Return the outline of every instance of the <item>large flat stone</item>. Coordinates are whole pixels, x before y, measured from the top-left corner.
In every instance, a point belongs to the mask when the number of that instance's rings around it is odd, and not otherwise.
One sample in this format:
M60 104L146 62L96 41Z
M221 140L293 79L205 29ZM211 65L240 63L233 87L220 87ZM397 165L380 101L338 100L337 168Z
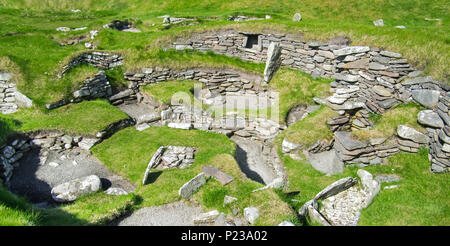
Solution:
M329 150L331 151L326 151L316 154L310 154L309 159L310 162L313 167L317 170L328 175L332 175L336 174L341 173L344 171L344 164L337 156L335 150Z
M225 185L233 181L234 179L233 177L225 173L218 169L219 168L208 166L206 166L202 168L202 170L206 177L213 177L215 178L224 185Z
M344 148L350 151L353 150L365 148L369 145L368 144L352 138L351 136L351 132L340 131L336 131L334 135L335 135L335 139L341 143Z
M79 198L84 195L88 194L93 193L101 189L101 182L99 177L95 175L91 175L86 177L73 180L59 185L55 187L51 190L51 194L53 199L58 202L68 202L73 201Z
M195 191L206 183L205 174L202 172L183 185L178 191L179 195L186 199L190 197Z
M423 125L435 128L443 128L444 126L444 124L438 113L434 112L431 110L423 110L418 113L418 122Z
M421 90L413 90L411 93L414 100L425 107L432 108L436 106L438 102L440 94L440 92L436 90L425 90L419 89Z
M346 47L341 49L335 50L333 52L335 56L342 56L347 55L360 53L364 53L370 51L370 47L366 46L349 46L351 47Z
M399 125L397 129L397 133L399 137L413 141L417 143L423 144L428 143L428 137L425 135L412 128L403 125Z

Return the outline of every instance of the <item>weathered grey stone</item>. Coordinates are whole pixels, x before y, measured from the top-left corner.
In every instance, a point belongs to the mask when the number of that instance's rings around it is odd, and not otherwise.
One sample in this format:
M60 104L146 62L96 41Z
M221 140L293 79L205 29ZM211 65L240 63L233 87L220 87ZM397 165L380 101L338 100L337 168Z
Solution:
M339 66L340 68L349 69L366 69L368 67L370 60L369 58L364 58L362 59L361 59L353 61L341 66Z
M341 56L353 54L364 53L370 51L370 47L366 46L351 46L336 50L333 51L333 52L335 56Z
M370 63L369 64L369 69L374 70L383 70L387 69L387 66L381 64L376 62L372 62Z
M16 91L14 95L15 95L15 103L16 103L18 107L24 108L28 108L32 107L32 100L23 94L18 91Z
M404 85L411 85L422 84L427 83L432 81L434 79L430 76L425 76L427 77L416 77L408 79L407 79L401 83Z
M244 217L251 223L249 224L253 224L258 217L259 217L259 209L255 207L248 207L244 208Z
M368 144L355 139L351 137L351 132L340 131L336 131L335 134L335 140L342 144L344 148L351 151L352 150L360 149L364 148L368 146Z
M328 186L316 195L314 199L316 201L325 199L329 197L337 194L349 188L354 185L357 181L358 180L351 177L346 177L348 178L343 178L337 181L336 181Z
M293 21L297 22L302 20L302 17L300 13L295 13L293 17Z
M206 181L204 173L200 173L192 179L186 183L179 189L178 194L184 198L189 198L195 191L206 183Z
M328 175L332 175L344 172L344 164L338 157L334 149L331 149L333 150L321 152L316 154L310 154L309 159L310 162L314 169L318 170L319 171Z
M373 20L373 24L376 26L384 26L384 22L383 19L379 19L374 21Z
M337 80L338 80L349 82L353 82L351 83L357 82L359 77L358 75L342 74L337 73L332 76Z
M275 42L271 42L268 49L267 53L267 57L266 64L264 72L264 80L267 84L270 81L275 73L279 68L281 64L281 51L280 44Z
M221 185L225 185L233 181L234 179L233 177L223 172L217 168L209 166L206 166L202 168L202 170L206 177L213 177L215 178L223 184Z
M412 128L403 125L399 125L397 129L397 132L398 136L402 138L411 140L417 143L424 144L428 142L428 137L425 135Z
M331 225L327 220L327 219L322 216L313 206L307 206L308 216L312 222L318 223L324 226L331 226Z
M79 147L85 150L90 150L94 145L100 141L100 139L96 138L87 137L83 137L83 138L78 144Z
M91 175L89 176L73 180L59 185L55 187L51 190L51 194L53 199L58 202L68 202L73 201L79 198L84 195L88 194L93 193L101 189L101 182L99 177L95 175Z
M286 221L284 221L282 222L277 226L295 226L292 222Z
M423 125L435 128L443 128L444 126L444 124L442 120L439 115L431 110L423 110L418 113L418 122Z
M134 94L133 90L129 89L127 89L125 90L120 92L114 95L109 98L110 101L114 101L128 97L133 94Z
M3 148L2 151L3 154L5 158L9 159L10 158L16 153L15 149L11 146L7 146Z
M438 133L438 135L439 139L440 139L444 142L448 144L450 144L450 137L445 134L444 130L440 130Z
M302 146L298 144L297 144L287 141L286 137L285 139L284 137L282 144L282 152L285 153L289 153L293 151L297 150Z
M224 206L238 200L237 198L231 196L225 195L224 200Z
M193 219L194 224L210 224L215 222L219 215L220 214L218 210L215 210L204 213L202 213L197 216Z
M193 124L191 123L176 123L172 122L168 124L169 129L170 128L181 129L188 130L193 129Z
M401 181L403 179L398 176L394 174L378 174L380 175L376 175L375 179L379 182L382 183L388 183Z
M109 195L114 195L118 196L122 195L126 195L129 193L124 190L125 189L115 187L111 187L109 188L104 192Z
M149 175L151 170L154 166L158 164L165 149L164 146L160 146L151 159L147 166L146 170L144 174L143 181L142 180L143 185L147 184Z
M400 58L403 56L399 53L397 53L389 51L382 51L381 50L380 55L393 58Z
M413 99L420 104L426 107L431 108L432 108L437 105L439 99L440 93L439 91L435 90L424 90L420 89L422 90L414 90L411 92L412 94Z
M359 169L357 173L357 174L361 180L362 186L363 184L364 189L368 194L368 195L362 207L363 208L365 208L370 205L375 196L377 195L380 190L381 186L379 182L373 178L372 174L362 169Z
M373 87L372 86L372 90L379 95L384 97L388 97L392 96L392 95L391 91L382 86L377 85Z

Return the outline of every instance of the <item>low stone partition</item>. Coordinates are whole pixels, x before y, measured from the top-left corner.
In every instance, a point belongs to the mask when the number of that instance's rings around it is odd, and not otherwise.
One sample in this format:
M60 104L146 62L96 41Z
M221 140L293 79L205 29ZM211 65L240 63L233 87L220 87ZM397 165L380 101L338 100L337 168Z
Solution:
M18 91L15 83L9 81L12 77L12 73L0 73L0 112L3 114L8 114L12 113L17 112L19 107L32 107L32 101L27 97Z
M176 70L168 68L143 68L141 72L137 73L129 72L125 73L125 79L131 81L130 88L138 88L139 86L170 80L196 80L204 83L209 90L213 93L224 95L230 92L234 93L239 92L243 94L253 94L258 95L267 91L262 86L263 77L256 75L248 74L228 69L193 68L188 69Z
M123 64L123 58L116 54L112 54L103 52L99 52L93 51L95 52L84 53L71 60L67 65L63 66L62 70L59 77L65 74L69 70L74 67L81 64L91 65L100 69L107 70L119 66Z
M52 103L46 104L46 108L50 110L66 105L70 103L75 103L80 102L84 100L88 100L98 98L109 98L112 94L112 88L110 84L104 71L99 71L94 77L88 78L80 85L79 89L72 93L73 98L69 99L65 98L58 101Z

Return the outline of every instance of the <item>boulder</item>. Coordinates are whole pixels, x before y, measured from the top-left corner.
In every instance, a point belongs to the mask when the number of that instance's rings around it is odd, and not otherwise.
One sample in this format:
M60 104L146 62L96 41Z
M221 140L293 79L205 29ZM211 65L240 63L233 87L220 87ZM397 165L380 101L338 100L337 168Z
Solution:
M68 202L73 201L79 198L84 195L96 192L101 189L101 182L99 177L95 175L91 175L86 177L75 179L71 181L61 184L55 187L51 190L51 194L53 199L58 202Z
M300 13L295 13L293 17L293 21L297 22L302 20L302 17Z
M179 195L186 199L190 197L195 191L206 183L205 175L204 173L200 173L182 186L178 191Z
M329 151L325 151L317 154L310 154L309 159L310 162L313 167L317 170L328 175L332 175L345 172L344 171L344 164L338 157L334 149L333 149Z
M417 143L423 144L428 143L428 137L425 135L412 128L403 125L399 125L397 129L397 133L400 138L407 139Z
M444 126L444 124L438 113L434 112L431 110L423 110L418 113L418 122L423 125L435 128L443 128Z
M264 80L267 84L270 81L275 73L279 68L281 64L281 49L280 44L275 42L271 42L268 49L267 53L267 57L266 64L264 72Z
M127 192L123 189L121 188L111 187L109 188L104 192L109 195L114 195L118 196L122 195L126 195L129 193Z
M259 209L255 207L248 207L244 208L244 217L251 223L249 224L253 224L258 217L259 217Z
M428 108L432 108L436 106L439 100L440 92L436 90L432 90L420 89L418 90L413 90L411 93L414 100L423 106L427 107Z

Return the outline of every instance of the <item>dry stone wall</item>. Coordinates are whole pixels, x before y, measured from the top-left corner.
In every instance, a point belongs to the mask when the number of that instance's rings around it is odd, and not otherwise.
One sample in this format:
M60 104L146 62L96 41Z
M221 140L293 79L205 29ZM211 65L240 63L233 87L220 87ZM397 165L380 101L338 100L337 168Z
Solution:
M81 64L91 65L100 69L107 70L122 65L123 61L123 58L116 54L113 54L101 52L90 52L88 53L84 53L73 59L67 65L63 66L60 76L64 74L69 70L74 67Z
M210 50L217 53L240 58L244 60L255 62L265 62L267 58L267 53L270 43L274 42L279 43L282 49L281 61L283 65L304 71L315 76L333 78L337 81L332 83L334 95L327 100L327 104L332 108L338 111L351 110L365 107L376 113L380 113L410 99L412 89L431 89L438 90L443 94L449 90L449 86L434 80L430 77L416 77L420 74L412 68L406 59L402 58L402 54L365 46L347 46L347 42L331 42L327 43L311 42L304 42L282 35L237 32L226 30L215 33L206 33L193 35L192 38L178 40L171 46L177 50L192 49L203 51Z
M109 98L112 94L112 87L110 84L104 71L100 71L94 77L86 79L80 86L79 89L72 93L73 97L72 99L65 98L58 101L52 103L46 104L46 108L51 110L65 105L71 103L82 102L80 101L98 98Z
M237 93L258 95L267 91L262 85L263 78L257 75L253 75L225 69L196 68L177 70L166 68L157 68L144 68L138 73L129 72L125 73L125 79L130 80L130 88L136 89L140 86L169 80L196 80L204 83L209 90L213 93L224 95L228 93Z
M0 112L3 114L8 114L12 113L17 112L20 107L32 107L32 101L27 97L18 91L15 84L9 80L13 77L11 73L0 73Z
M224 30L214 33L202 33L193 35L189 38L179 39L170 46L178 50L191 49L202 51L210 51L254 62L266 62L268 49L271 43L278 43L281 48L281 57L282 65L301 70L310 74L314 77L323 77L336 79L331 84L331 91L333 95L324 100L315 98L317 103L325 104L341 115L327 121L333 131L348 131L354 129L368 129L373 125L369 119L369 113L382 113L401 104L412 100L433 111L437 117L431 125L423 124L427 129L429 140L430 159L432 163L431 171L436 172L443 172L448 170L450 166L449 157L449 128L450 116L449 105L450 100L449 85L435 80L430 76L421 76L421 71L416 71L401 54L372 47L364 46L348 46L348 40L338 39L326 43L314 42L305 42L291 38L285 35L237 32L233 30ZM400 151L417 152L420 147L426 143L415 142L395 136L392 140L377 144L369 144L355 149L342 147L342 142L336 141L335 147L341 158L346 161L356 161L364 164L373 163L379 163L381 158L394 154ZM320 151L328 148L314 148Z

